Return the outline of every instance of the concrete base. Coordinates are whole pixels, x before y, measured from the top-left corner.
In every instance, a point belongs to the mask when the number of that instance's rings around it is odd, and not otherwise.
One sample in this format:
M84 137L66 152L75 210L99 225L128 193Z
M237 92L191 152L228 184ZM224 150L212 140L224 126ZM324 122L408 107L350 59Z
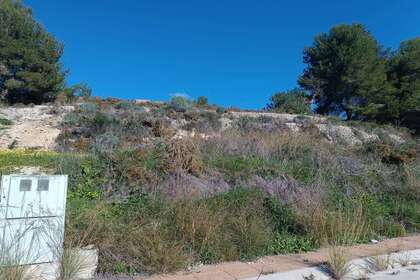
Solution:
M81 280L90 279L94 277L98 263L98 254L97 250L93 248L88 247L81 249L74 250L70 253L75 257L71 257L74 265L69 269L74 269L76 274L76 278ZM56 262L57 263L47 263L27 266L27 275L30 280L56 280L59 275L60 264Z

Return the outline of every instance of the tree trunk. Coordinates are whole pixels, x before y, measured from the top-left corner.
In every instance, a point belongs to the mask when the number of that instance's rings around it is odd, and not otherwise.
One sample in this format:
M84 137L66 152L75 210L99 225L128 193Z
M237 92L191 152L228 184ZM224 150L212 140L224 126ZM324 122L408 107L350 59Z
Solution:
M347 120L348 121L352 120L353 114L352 110L350 109L346 109L345 112L346 112Z

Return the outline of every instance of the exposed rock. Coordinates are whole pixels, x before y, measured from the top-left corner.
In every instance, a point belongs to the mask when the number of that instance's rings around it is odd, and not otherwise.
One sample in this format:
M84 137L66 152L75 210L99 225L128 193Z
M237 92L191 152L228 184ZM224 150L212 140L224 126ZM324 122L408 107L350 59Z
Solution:
M300 127L297 123L292 122L288 122L284 124L286 125L285 126L293 132L298 132L302 129Z
M398 144L401 144L405 142L404 138L399 135L391 133L389 133L387 134L389 138L393 141Z
M324 135L327 140L333 142L343 142L344 144L353 145L359 145L363 143L355 134L352 129L352 128L345 126L340 125L322 124L315 124L315 125L319 130L322 135Z
M0 149L8 148L12 146L18 148L54 149L56 145L56 140L61 131L60 130L59 125L64 115L70 111L74 110L74 106L64 106L58 107L43 105L38 106L17 108L18 107L10 107L0 108L0 117L5 118L13 122L12 124L4 129L0 130Z
M244 118L254 119L255 121L250 124L246 124L246 128L249 129L257 128L269 131L275 129L285 129L296 133L311 125L319 130L320 134L324 136L327 141L353 146L355 146L380 140L378 135L374 133L370 133L358 128L346 126L344 122L340 124L329 122L327 118L323 117L307 115L307 116L292 114L264 112L228 112L220 119L224 130L234 126ZM391 139L398 144L404 143L405 141L403 137L395 134L389 134ZM272 119L271 122L266 119Z
M221 124L221 129L222 131L228 129L232 127L232 122L234 122L230 119L226 117L221 117L219 120Z

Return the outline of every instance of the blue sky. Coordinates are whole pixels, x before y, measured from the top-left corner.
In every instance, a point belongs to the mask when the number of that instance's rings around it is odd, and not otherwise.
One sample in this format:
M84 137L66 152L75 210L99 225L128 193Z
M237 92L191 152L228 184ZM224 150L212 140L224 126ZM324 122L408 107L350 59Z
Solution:
M340 1L326 0L320 1L296 0L292 1L270 0L212 0L148 0L24 0L24 3L32 7L36 18L65 45L64 64L70 71L67 81L71 85L85 80L93 89L94 94L105 97L110 96L131 99L137 98L159 100L167 100L174 93L184 93L193 98L203 95L208 96L211 103L244 108L263 108L273 93L295 87L298 75L303 71L302 55L303 47L311 44L315 35L321 32L327 32L332 25L343 23L364 23L383 46L397 48L400 41L420 36L420 0L356 0Z

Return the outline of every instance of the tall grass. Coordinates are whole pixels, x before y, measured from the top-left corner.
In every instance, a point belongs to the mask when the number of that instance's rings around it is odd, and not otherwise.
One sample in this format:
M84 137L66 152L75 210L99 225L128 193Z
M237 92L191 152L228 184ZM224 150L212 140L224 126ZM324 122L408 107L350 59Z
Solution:
M339 280L343 279L351 272L352 268L349 262L350 258L349 257L348 251L345 247L337 246L331 246L328 251L328 264L324 267L334 280Z
M370 257L366 259L367 265L367 271L370 272L384 271L386 270L393 265L393 261L389 253L385 253L387 254L380 254L373 256Z
M330 211L322 209L313 209L314 211L311 215L304 217L302 222L307 226L311 235L325 245L350 245L358 242L367 240L371 233L370 225L366 219L363 209L359 206L351 210L340 210Z

